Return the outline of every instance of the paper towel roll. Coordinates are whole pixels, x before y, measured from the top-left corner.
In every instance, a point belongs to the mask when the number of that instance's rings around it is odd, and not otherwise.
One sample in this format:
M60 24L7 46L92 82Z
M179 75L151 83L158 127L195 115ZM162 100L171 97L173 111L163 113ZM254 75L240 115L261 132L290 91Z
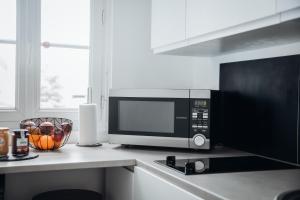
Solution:
M82 104L80 105L79 106L79 133L78 144L81 145L93 145L97 143L97 108L96 104Z

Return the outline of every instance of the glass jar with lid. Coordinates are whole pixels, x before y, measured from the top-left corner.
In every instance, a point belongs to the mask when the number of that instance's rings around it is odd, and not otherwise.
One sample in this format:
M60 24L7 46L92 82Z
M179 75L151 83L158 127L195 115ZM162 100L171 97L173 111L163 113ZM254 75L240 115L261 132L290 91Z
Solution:
M8 157L7 156L9 149L9 128L5 127L0 127L0 158L4 157Z
M15 129L17 130L13 130L12 137L12 155L17 157L26 156L29 154L29 147L28 134L28 130L26 129Z

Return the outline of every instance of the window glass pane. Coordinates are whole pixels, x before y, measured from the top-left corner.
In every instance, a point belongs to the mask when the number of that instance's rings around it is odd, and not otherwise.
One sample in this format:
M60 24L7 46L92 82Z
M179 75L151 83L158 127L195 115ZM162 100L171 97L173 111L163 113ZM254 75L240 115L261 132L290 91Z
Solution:
M41 20L42 26L41 35L42 41L47 41L51 43L73 44L80 45L89 45L90 21L90 1L88 0L42 0L42 8L41 13L42 15Z
M0 109L3 108L15 108L15 52L16 52L14 44L1 44L0 42Z
M0 0L0 25L1 29L0 34L0 40L7 39L15 40L16 38L16 1L14 0Z
M41 65L42 63L41 72L41 105L40 103L42 109L49 108L78 108L78 104L86 102L86 96L88 84L89 62L89 50L87 49L54 48L56 47L45 48L41 47ZM84 96L84 98L80 98L80 96Z

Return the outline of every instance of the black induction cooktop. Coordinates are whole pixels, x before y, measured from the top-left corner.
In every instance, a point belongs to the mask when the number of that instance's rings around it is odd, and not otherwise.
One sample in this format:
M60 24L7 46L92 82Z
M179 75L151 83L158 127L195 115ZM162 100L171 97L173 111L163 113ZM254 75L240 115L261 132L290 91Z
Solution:
M257 156L250 156L228 157L214 157L194 159L178 159L174 156L167 156L166 160L159 160L155 162L173 169L186 175L203 174L208 174L225 173L236 172L257 171L270 170L293 169L300 169L300 166L289 164L282 162L269 159Z

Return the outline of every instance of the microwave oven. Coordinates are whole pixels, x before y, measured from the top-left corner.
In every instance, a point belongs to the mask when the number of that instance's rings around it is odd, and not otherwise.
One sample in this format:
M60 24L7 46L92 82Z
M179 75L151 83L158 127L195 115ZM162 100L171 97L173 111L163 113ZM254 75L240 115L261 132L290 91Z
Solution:
M108 138L110 143L129 145L136 145L199 149L210 149L214 143L214 138L218 131L218 122L219 92L214 90L170 89L113 89L109 91L109 125Z

